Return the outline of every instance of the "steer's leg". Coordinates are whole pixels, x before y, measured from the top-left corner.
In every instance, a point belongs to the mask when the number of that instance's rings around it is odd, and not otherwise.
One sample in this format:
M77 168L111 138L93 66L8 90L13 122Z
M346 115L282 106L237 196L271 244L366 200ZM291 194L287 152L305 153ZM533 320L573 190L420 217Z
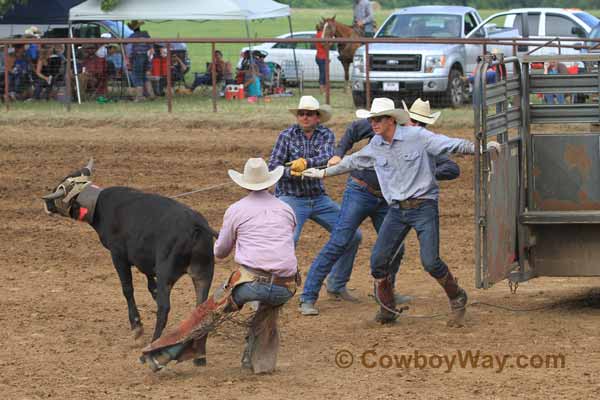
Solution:
M155 328L152 340L154 341L160 337L167 323L169 311L170 311L170 294L173 284L172 278L168 272L172 270L171 268L162 268L157 264L157 270L162 272L157 274L157 295L156 299L157 305L157 315Z
M214 268L214 259L212 251L212 240L206 240L207 243L199 243L194 247L188 272L193 282L196 295L196 306L207 300L213 276ZM206 335L194 341L194 348L196 356L193 362L197 366L202 366L206 365L206 345L207 337Z
M131 328L135 339L139 338L143 333L143 328L140 316L134 298L134 290L132 280L131 266L126 259L114 254L111 254L114 266L120 279L123 294L126 299L128 307L128 315Z
M147 280L147 287L152 297L156 302L157 299L157 286L155 276L154 276L150 274L146 274Z

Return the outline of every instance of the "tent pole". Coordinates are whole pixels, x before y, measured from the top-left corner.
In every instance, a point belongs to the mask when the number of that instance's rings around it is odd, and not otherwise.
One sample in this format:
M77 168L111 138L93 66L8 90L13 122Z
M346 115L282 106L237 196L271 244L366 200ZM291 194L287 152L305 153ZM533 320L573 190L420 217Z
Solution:
M8 61L8 44L5 44L3 49L4 67L4 100L7 113L9 110L9 72L7 66L6 68L6 64Z
M127 81L128 88L131 88L131 85L130 76L128 72L128 68L126 66L126 56L124 48L125 48L125 45L121 45L122 64L122 68L125 74ZM124 30L125 22L126 21L122 20L121 39L124 39ZM121 81L121 89L122 87L122 79ZM122 91L121 94L122 96Z
M292 46L293 52L294 63L296 75L296 81L298 84L302 95L302 88L300 85L298 69L296 54L295 49L297 44L295 43L293 47ZM290 37L293 38L293 30L292 26L291 15L288 15L288 20L290 33Z
M71 44L71 49L73 57L72 58L74 74L75 74L76 92L77 94L78 104L81 104L81 94L79 80L79 74L77 66L77 57L74 44ZM69 32L70 38L73 38L72 24L70 20L69 22Z

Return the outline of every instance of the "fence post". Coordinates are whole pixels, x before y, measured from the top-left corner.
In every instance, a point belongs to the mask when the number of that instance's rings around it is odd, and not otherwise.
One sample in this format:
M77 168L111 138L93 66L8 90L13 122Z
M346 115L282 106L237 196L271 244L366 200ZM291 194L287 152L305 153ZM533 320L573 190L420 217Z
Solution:
M369 44L367 41L365 44L365 69L366 77L365 82L366 88L365 86L366 96L366 108L368 109L370 108L371 100L371 96L370 73L369 50Z
M172 73L171 52L171 48L170 43L167 43L167 74L166 78L167 88L167 97L168 109L168 113L172 113L172 81L171 77ZM160 85L160 79L159 81L159 87Z
M215 42L211 42L211 51L212 49L211 56L212 61L211 66L211 70L212 90L212 94L213 112L217 113L217 102L216 73L216 62L215 55L216 47Z
M66 93L66 105L67 111L71 112L72 89L72 75L71 71L72 55L72 50L71 46L67 45L66 47L67 53L67 59L65 67L66 71L66 80L65 84L66 88L65 87Z
M4 98L6 109L6 111L9 111L9 79L8 74L9 74L7 66L8 56L8 45L7 43L4 47L3 51L4 63Z
M326 89L326 104L330 105L330 69L329 71L330 65L330 61L329 46L326 46L327 51L326 52L325 76L326 83L325 91Z

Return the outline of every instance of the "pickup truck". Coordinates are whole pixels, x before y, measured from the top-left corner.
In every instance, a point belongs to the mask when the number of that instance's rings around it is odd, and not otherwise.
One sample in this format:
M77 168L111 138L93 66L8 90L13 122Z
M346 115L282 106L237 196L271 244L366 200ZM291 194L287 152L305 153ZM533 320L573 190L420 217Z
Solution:
M369 58L371 98L378 97L393 98L397 103L401 98L410 101L418 97L428 98L445 106L456 107L463 103L466 97L464 79L473 71L477 64L477 59L482 53L482 45L420 43L410 44L378 43L369 45ZM400 9L388 17L376 34L375 38L470 38L483 39L489 36L486 29L476 29L482 22L482 18L474 8L458 6L420 6ZM352 74L352 91L354 103L357 107L364 107L366 102L365 87L366 78L365 65L365 49L363 45L354 54ZM511 30L504 30L494 37L510 37L517 34ZM512 55L512 49L502 48L498 50Z

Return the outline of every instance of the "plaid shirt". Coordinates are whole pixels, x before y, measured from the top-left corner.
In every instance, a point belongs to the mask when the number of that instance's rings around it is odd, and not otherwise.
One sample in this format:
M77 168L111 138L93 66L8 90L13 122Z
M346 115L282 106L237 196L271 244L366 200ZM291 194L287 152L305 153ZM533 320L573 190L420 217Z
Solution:
M333 152L335 141L334 133L328 128L321 125L317 126L310 139L307 139L302 129L299 125L295 124L280 133L274 146L268 165L270 170L300 158L305 158L308 164L307 168L326 166L328 160L333 156ZM290 167L285 167L285 171L283 177L278 181L275 193L277 197L284 195L301 197L308 196L317 196L326 193L321 179L301 179L290 174Z

